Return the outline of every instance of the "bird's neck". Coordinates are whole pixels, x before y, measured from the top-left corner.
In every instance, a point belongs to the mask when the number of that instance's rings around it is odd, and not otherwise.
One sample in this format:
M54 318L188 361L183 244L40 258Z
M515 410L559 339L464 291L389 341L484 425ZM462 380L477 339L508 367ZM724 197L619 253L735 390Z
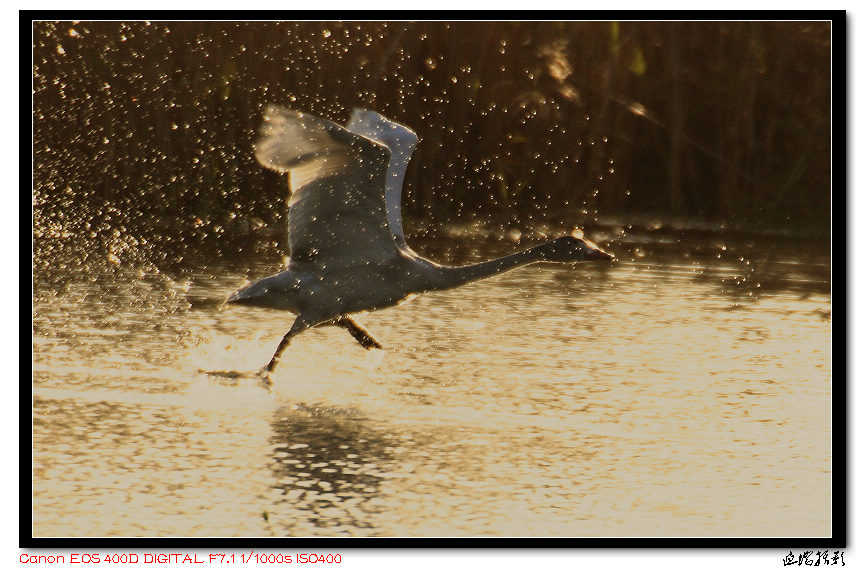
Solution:
M529 249L499 258L465 266L455 267L437 266L437 272L436 285L431 289L435 290L445 290L478 280L499 274L524 265L544 260L544 255L547 245L539 245Z

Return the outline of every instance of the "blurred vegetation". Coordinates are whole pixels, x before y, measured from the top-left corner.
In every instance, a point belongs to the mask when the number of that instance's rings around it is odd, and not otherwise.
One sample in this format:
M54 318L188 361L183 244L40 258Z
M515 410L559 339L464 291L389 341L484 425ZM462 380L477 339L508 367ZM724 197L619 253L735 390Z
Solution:
M72 239L91 242L115 261L140 248L179 258L246 247L258 240L283 241L287 191L284 178L257 165L251 151L263 105L273 102L345 123L353 106L372 108L417 130L421 140L406 177L404 211L409 229L469 219L491 220L503 226L529 227L537 223L589 224L607 219L687 218L768 229L828 233L830 213L830 87L831 23L827 22L93 22L33 22L34 237L37 254L49 259L63 252L57 243Z

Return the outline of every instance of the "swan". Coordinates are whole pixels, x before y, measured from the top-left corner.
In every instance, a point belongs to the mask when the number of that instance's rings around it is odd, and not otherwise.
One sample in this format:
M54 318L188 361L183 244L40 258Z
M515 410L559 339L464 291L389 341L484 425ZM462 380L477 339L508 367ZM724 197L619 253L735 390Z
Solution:
M610 261L615 257L594 244L573 234L510 255L466 266L444 266L421 257L407 245L401 221L400 204L404 173L419 138L412 130L373 111L355 108L346 127L303 112L268 104L254 151L260 165L289 175L290 196L288 218L289 261L284 271L251 283L228 296L226 303L286 310L297 316L260 375L268 384L282 354L293 338L311 327L330 324L345 328L365 349L381 348L381 344L351 318L351 314L391 307L416 294L449 289L534 262Z

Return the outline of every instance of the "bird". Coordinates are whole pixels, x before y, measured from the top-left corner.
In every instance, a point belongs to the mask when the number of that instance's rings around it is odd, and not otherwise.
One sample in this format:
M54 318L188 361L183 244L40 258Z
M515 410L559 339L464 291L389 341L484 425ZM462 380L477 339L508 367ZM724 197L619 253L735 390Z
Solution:
M269 384L282 355L294 337L313 327L331 325L345 328L364 349L382 349L382 345L352 318L353 314L392 307L417 294L447 290L528 264L538 262L612 261L615 257L597 245L572 233L503 257L465 266L444 266L420 256L407 245L401 218L401 194L405 172L419 137L410 128L369 109L354 109L346 126L304 112L270 104L265 107L264 118L254 150L257 161L266 168L288 174L290 193L288 216L289 257L284 271L248 284L231 294L224 303L284 310L296 315L269 362L257 374Z

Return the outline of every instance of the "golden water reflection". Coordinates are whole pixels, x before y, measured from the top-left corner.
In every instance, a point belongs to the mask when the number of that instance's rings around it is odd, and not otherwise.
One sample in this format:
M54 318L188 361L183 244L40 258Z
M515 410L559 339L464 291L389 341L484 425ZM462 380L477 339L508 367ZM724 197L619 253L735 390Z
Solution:
M710 254L673 259L655 250L640 260L621 253L614 266L531 267L445 294L423 296L399 308L358 317L386 348L367 353L340 329L317 329L299 337L284 357L271 393L252 381L217 379L199 370L253 371L263 364L292 320L285 314L241 308L218 312L219 302L247 275L225 267L206 267L176 275L125 273L37 275L34 303L34 535L43 536L826 536L830 535L831 429L831 317L827 257L812 257L807 264L795 263L796 254L712 260Z

